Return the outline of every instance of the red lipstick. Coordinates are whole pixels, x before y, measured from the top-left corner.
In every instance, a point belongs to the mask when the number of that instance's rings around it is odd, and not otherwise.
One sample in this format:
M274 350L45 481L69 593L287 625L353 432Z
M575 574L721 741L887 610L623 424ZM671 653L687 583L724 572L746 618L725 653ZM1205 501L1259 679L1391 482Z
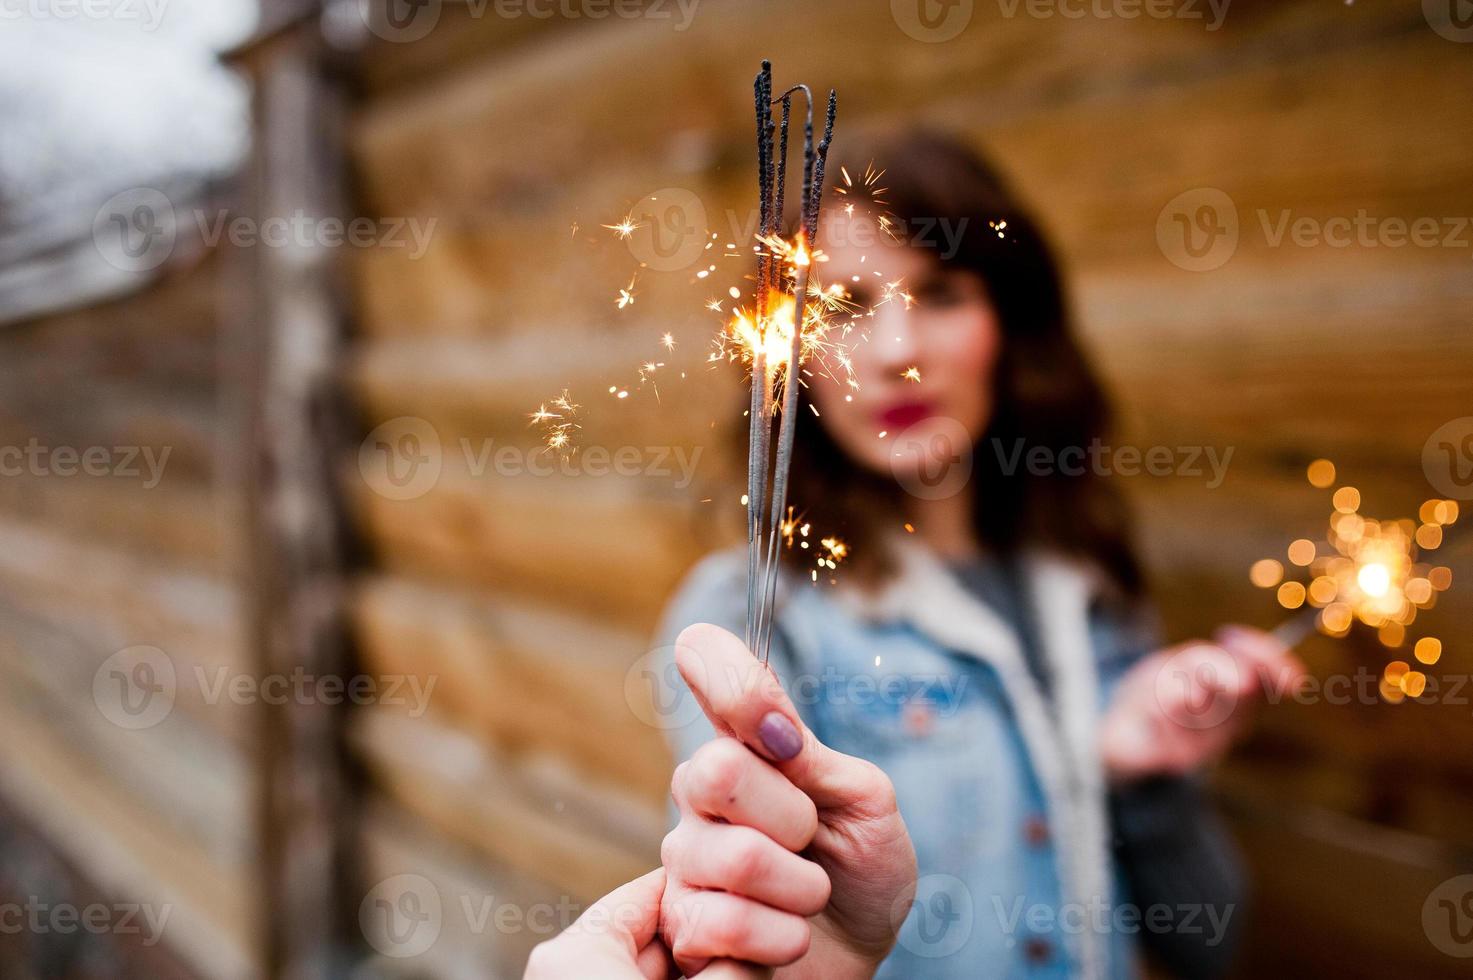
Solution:
M918 401L908 401L894 404L877 415L878 422L886 430L893 433L903 430L932 416L935 412L929 403Z

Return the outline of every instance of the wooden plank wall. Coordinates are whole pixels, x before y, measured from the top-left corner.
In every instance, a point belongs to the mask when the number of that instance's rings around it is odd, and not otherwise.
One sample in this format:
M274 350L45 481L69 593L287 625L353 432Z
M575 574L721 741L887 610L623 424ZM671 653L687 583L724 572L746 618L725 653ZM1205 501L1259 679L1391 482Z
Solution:
M255 976L251 734L247 707L209 697L197 678L250 672L234 576L235 544L229 530L239 518L238 499L229 489L225 388L229 370L220 340L221 302L232 293L214 257L126 300L0 329L0 446L106 451L119 468L93 476L42 460L46 473L13 475L13 456L0 483L0 689L0 795L5 809L41 834L106 903L131 902L169 910L163 941L193 975L228 978ZM175 700L168 715L142 728L124 727L113 669L133 669L109 658L136 645L158 648L173 663ZM156 482L142 461L145 450L164 462ZM130 688L133 705L141 704L142 688Z
M969 28L947 43L922 43L899 30L887 4L811 0L788 4L702 3L687 31L659 19L507 21L446 6L436 30L417 44L381 44L364 59L365 101L351 132L364 213L437 222L424 255L384 247L360 253L356 271L357 333L345 374L367 432L391 438L424 424L438 442L439 479L407 498L349 457L342 466L369 557L353 599L358 642L372 669L438 676L432 708L422 720L381 708L361 713L354 743L375 780L371 851L381 874L475 865L519 894L588 898L657 859L668 760L660 737L625 700L624 681L677 577L738 511L734 494L705 489L718 475L715 431L736 417L736 385L703 363L714 325L699 305L744 271L640 270L632 307L614 308L638 262L606 229L649 193L672 187L697 196L724 242L727 212L751 210L750 80L760 58L772 57L782 83L800 79L841 91L843 127L932 122L986 143L1039 209L1068 259L1085 336L1120 401L1128 443L1233 447L1229 479L1218 489L1191 478L1129 480L1169 633L1185 638L1229 617L1270 625L1275 607L1245 581L1248 564L1321 527L1329 501L1302 479L1307 461L1329 455L1365 494L1368 513L1399 517L1433 494L1419 466L1423 441L1441 423L1467 414L1473 393L1470 248L1272 247L1257 216L1473 216L1473 57L1432 30L1415 3L1237 0L1216 32L1196 20L1005 16L1003 5L977 4ZM1233 762L1224 790L1255 804L1240 819L1265 890L1250 966L1309 962L1366 977L1411 962L1434 974L1452 966L1423 943L1412 904L1370 894L1384 869L1364 854L1388 827L1429 845L1395 866L1413 895L1451 873L1445 844L1473 845L1473 799L1466 708L1292 706L1266 713L1263 735ZM582 445L706 447L695 487L677 488L670 479L510 475L478 468L478 448L536 446L526 414L567 387L583 408ZM1156 238L1158 215L1176 195L1202 186L1227 192L1243 221L1238 251L1219 269L1193 273L1168 262ZM1424 620L1448 642L1441 670L1466 673L1473 661L1466 588ZM1387 653L1364 643L1311 640L1306 650L1319 673L1384 664ZM1317 885L1342 869L1364 900L1336 906ZM478 937L508 963L538 936ZM440 968L454 974L479 941L437 946ZM1324 812L1352 828L1326 842L1304 814ZM661 360L657 395L634 374L643 360ZM1462 583L1473 573L1465 553L1448 558Z

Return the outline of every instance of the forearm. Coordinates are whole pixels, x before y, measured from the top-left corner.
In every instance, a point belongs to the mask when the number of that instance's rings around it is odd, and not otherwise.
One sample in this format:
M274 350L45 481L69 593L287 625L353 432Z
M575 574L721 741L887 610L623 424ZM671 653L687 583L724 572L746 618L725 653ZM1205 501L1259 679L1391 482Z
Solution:
M1148 951L1177 975L1209 978L1222 975L1229 965L1244 916L1242 907L1246 890L1237 851L1195 779L1156 777L1118 788L1110 795L1119 857L1129 883L1131 901L1144 914L1154 906L1197 909L1193 929L1177 928L1142 933Z

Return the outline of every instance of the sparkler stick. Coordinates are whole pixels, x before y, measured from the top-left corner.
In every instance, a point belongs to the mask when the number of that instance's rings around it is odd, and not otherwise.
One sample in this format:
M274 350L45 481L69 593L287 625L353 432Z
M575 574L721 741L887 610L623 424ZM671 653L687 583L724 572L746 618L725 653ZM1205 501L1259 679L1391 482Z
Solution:
M765 665L769 657L778 561L778 540L782 533L795 430L799 377L812 257L812 244L816 237L825 163L837 107L836 93L830 92L824 135L816 150L814 144L812 91L805 85L794 85L773 100L770 62L764 61L754 84L757 115L760 236L769 243L781 230L787 171L787 143L792 96L800 91L806 99L802 194L794 255L794 312L783 386L782 416L778 433L776 457L772 457L771 430L775 368L767 357L766 330L778 327L768 314L768 296L778 292L782 277L778 252L770 244L759 254L755 326L759 334L752 360L752 392L749 423L748 514L748 614L746 635L749 646ZM780 152L773 142L772 105L782 105Z
M757 588L762 527L760 522L767 485L766 468L770 430L768 419L772 398L771 380L767 368L765 348L760 344L754 352L751 377L752 389L749 411L748 508L748 564L746 641L750 650L755 642L757 615ZM765 59L754 83L758 156L759 198L759 233L764 237L773 233L774 190L769 175L771 147L771 65ZM759 257L755 309L757 324L764 322L773 257L764 252ZM784 145L784 170L787 149Z
M1290 649L1294 648L1316 631L1316 619L1320 611L1312 607L1305 607L1286 619L1270 631L1270 635Z

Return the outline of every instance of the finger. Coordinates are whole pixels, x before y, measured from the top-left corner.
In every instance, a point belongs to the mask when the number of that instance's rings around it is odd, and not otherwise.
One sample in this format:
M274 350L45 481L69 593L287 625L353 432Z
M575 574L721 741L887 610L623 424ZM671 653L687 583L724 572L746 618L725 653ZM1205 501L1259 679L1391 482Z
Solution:
M773 968L727 960L718 960L711 963L694 976L700 980L769 980L773 975Z
M1289 647L1269 633L1238 624L1230 624L1218 630L1215 638L1229 653L1242 659L1266 686L1283 693L1293 693L1306 675L1307 670L1303 662Z
M638 951L636 966L644 980L666 980L676 974L672 956L662 942L657 938Z
M733 736L769 761L820 808L847 806L869 807L877 812L893 809L893 791L887 778L870 763L834 751L823 745L804 724L774 675L756 660L736 636L711 624L698 624L684 629L675 643L675 658L681 673L717 732Z
M672 783L672 792L682 813L688 812L760 831L790 851L800 851L811 843L819 825L814 802L773 767L735 738L718 737L697 750L692 758L677 768Z
M746 827L687 820L668 835L662 845L662 862L683 886L722 891L757 901L779 910L803 916L816 915L828 905L831 881L820 866L786 849L757 830Z
M692 890L667 907L665 922L667 939L677 966L692 976L713 959L729 959L776 967L794 963L808 951L811 928L802 916L777 910L746 898L722 892Z

